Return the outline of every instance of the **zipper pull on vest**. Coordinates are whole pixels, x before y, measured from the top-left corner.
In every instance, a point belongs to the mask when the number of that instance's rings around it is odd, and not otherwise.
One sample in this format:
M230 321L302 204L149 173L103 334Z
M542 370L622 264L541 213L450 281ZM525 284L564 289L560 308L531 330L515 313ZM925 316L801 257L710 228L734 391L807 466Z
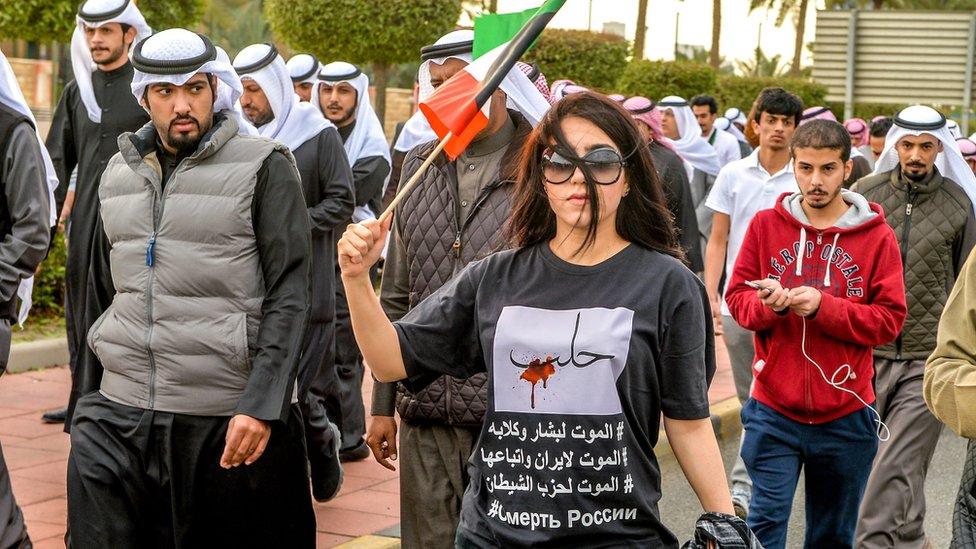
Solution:
M154 231L151 235L148 241L146 255L146 264L149 268L154 266L154 248L155 246L157 233Z

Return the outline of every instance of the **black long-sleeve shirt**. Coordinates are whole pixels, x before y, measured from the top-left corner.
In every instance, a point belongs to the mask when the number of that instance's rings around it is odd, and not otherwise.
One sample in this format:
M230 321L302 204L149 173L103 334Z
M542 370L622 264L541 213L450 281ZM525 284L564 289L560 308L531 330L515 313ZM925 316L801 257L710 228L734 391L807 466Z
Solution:
M3 311L8 320L15 321L16 313L13 307L17 291L21 281L32 276L39 263L43 260L49 243L50 204L44 164L34 128L28 123L20 123L11 132L5 144L0 143L3 156L0 160L0 187L3 193L0 209L3 213L3 228L0 232L0 303L10 303L9 311ZM0 361L6 362L6 350L0 352ZM7 116L1 111L0 116Z

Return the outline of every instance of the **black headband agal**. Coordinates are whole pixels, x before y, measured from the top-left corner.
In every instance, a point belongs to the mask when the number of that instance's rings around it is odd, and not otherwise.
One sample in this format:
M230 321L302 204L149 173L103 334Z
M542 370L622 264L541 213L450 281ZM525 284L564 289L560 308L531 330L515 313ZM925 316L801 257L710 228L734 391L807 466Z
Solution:
M639 115L644 114L650 112L656 108L657 106L653 100L651 100L648 106L636 109L627 109L633 115Z
M893 120L895 125L909 130L928 131L937 130L943 128L946 124L947 120L944 114L938 111L936 111L939 116L939 120L934 122L921 122L902 119L899 115L896 115Z
M135 69L148 74L169 75L191 73L195 72L207 62L215 60L217 56L216 48L208 38L202 34L198 34L205 46L205 51L196 57L184 59L166 60L151 59L142 55L142 49L145 43L153 37L151 36L139 42L133 52L132 63Z
M663 101L658 104L658 106L663 107L689 107L690 105L688 101L684 100L672 100L670 101Z
M279 53L274 44L266 43L265 45L269 47L268 53L256 62L240 66L234 66L235 71L240 75L251 73L258 71L269 65L278 57Z
M313 55L309 54L305 54L312 58L312 63L310 69L306 72L300 75L291 77L293 83L297 83L306 80L316 74L317 71L319 70L320 64L319 60Z
M448 57L464 54L469 54L473 52L473 40L454 43L438 45L432 45L424 46L421 50L421 61L427 61L433 59Z
M83 21L90 23L100 23L117 17L121 15L129 5L130 0L124 0L120 7L114 9L106 12L98 13L90 13L84 11L84 2L79 6L77 14Z
M339 82L353 79L362 74L362 70L353 64L353 71L343 74L336 75L319 73L318 78L320 81L331 82Z
M536 64L532 64L531 69L527 76L530 81L534 83L538 78L541 73L540 67Z
M808 120L825 113L830 112L830 109L827 107L822 107L818 109L802 115L801 120Z

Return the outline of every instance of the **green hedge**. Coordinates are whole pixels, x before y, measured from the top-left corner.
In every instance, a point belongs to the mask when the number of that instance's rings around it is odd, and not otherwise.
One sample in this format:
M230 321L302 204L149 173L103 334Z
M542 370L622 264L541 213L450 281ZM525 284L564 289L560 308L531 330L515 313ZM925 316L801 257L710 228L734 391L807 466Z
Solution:
M581 85L607 92L612 92L615 84L626 66L631 44L625 39L615 35L578 30L571 30L548 28L542 34L539 40L525 56L526 62L538 64L542 72L550 83L560 79L570 79Z
M65 275L66 251L63 234L58 234L48 256L42 264L40 270L35 276L35 281L33 291L33 303L31 316L61 316L64 312L63 306L65 295Z
M792 77L746 77L730 75L721 77L715 90L716 96L722 108L737 107L747 113L762 89L769 87L781 87L799 96L803 101L805 106L824 105L828 91L826 87L809 79Z
M687 61L660 61L638 60L630 63L624 71L617 85L617 92L627 95L639 95L658 100L670 95L676 95L688 99L697 94L714 92L718 82L717 72L711 66L700 63Z

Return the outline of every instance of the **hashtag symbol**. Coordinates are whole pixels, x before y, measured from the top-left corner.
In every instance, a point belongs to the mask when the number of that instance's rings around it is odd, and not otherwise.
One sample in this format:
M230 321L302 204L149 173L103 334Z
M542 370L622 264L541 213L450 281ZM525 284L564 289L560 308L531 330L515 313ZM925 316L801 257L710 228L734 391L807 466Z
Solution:
M627 495L633 491L633 483L632 478L630 474L628 474L625 479L624 484L624 491Z
M488 515L489 517L498 516L500 512L500 504L498 500L493 500Z

